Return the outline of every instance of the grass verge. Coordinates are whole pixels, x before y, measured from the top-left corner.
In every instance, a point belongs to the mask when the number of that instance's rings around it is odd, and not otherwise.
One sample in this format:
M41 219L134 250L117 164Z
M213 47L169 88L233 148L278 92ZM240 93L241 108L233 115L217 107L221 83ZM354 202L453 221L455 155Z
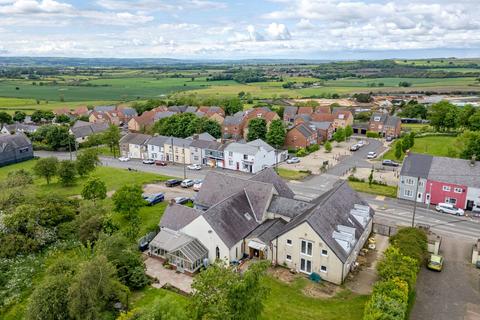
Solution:
M310 175L311 174L305 171L300 171L282 168L278 168L277 171L278 175L283 178L289 180L302 180Z
M371 187L367 182L349 181L348 180L349 185L355 190L359 192L361 192L378 195L394 198L398 197L397 196L397 187L395 186L389 186L372 184Z

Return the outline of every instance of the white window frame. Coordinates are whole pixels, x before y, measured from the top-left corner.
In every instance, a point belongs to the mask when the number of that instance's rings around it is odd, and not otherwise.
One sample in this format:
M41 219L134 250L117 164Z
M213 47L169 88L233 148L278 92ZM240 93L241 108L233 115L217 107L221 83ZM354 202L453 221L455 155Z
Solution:
M293 245L293 243L291 239L287 239L286 241L286 245L291 246Z
M322 249L321 251L321 255L325 257L329 256L328 255L328 251L326 249Z
M450 192L451 191L451 187L446 185L443 185L442 188L443 191Z
M414 194L414 192L412 190L408 189L404 189L404 196L409 198L413 198Z
M415 180L412 178L406 178L405 180L405 184L408 185L413 186L415 184Z
M446 197L445 199L445 203L447 203L451 204L455 206L457 203L457 199L455 198L450 197ZM451 201L454 200L454 202Z
M308 259L302 258L300 260L300 271L307 274L311 274L312 272L312 261ZM310 265L310 271L309 271L307 266L309 261ZM302 269L302 261L304 261L304 269Z
M288 255L287 253L285 260L289 262L293 261L292 260L292 259L291 255Z
M327 273L328 271L328 270L327 266L322 265L320 268L320 272Z
M461 188L455 187L454 190L455 193L463 193L463 189Z
M300 250L301 254L305 256L312 257L313 255L313 242L306 240L301 240L301 246ZM303 250L303 245L305 242L305 253ZM309 245L310 247L310 253L308 253L309 249Z

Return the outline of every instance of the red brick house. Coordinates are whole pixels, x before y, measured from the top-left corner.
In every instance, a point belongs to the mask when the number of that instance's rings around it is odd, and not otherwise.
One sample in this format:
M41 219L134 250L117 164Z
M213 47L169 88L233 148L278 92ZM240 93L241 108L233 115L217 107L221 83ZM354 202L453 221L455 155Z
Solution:
M305 148L311 145L316 144L318 140L318 136L316 131L311 129L308 125L302 123L289 130L286 136L285 143L285 147L295 149L301 148Z
M393 137L395 138L400 136L401 130L401 122L400 118L386 114L382 113L374 113L371 117L369 122L368 129L369 131L376 132L380 134L380 136L387 137Z
M311 115L313 112L313 108L311 107L299 107L298 110L297 114L299 115L303 115L303 114L307 115Z
M314 113L325 114L331 114L331 108L328 106L318 106L317 108L316 106Z
M321 143L329 140L332 139L333 134L335 130L332 122L327 121L325 122L310 122L309 124L310 128L315 130L317 131L317 135L318 143Z

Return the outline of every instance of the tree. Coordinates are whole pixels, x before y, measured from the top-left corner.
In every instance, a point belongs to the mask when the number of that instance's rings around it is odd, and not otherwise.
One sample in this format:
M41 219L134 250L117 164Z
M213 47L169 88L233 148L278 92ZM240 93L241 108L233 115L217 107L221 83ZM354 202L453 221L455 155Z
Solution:
M431 106L430 111L429 117L431 126L432 126L438 131L447 129L454 128L457 123L456 120L458 111L457 107L447 101L442 101Z
M226 114L228 115L232 115L240 111L242 111L243 107L243 105L242 101L238 98L233 98L226 100L222 103Z
M115 211L123 215L130 225L127 231L127 235L132 238L135 238L138 232L139 224L139 219L138 214L141 207L145 205L145 201L142 196L142 188L137 185L125 185L115 192L115 194L111 197L114 203L114 207Z
M471 116L473 116L476 110L472 105L468 104L463 107L460 111L457 118L457 126L459 127L468 128L470 124L469 120Z
M468 122L468 126L470 130L475 131L480 131L480 110L479 110L469 117Z
M87 149L83 151L77 156L76 165L77 171L80 176L84 176L94 171L96 166L97 166L100 162L98 155L98 151L94 149Z
M25 170L26 169L20 169L18 170L9 172L3 184L8 188L21 187L22 187L33 184L33 178L30 172Z
M27 319L32 320L42 319L43 320L66 320L70 319L68 313L68 292L70 284L70 279L64 275L58 275L54 276L48 276L38 285L34 287L34 290L29 300L27 312Z
M70 317L76 320L94 320L102 318L101 314L110 308L110 302L115 301L126 302L126 298L129 293L129 289L118 281L115 268L104 256L98 255L91 260L82 264L79 271L74 277L68 292L68 297L69 301L68 310Z
M59 163L58 171L57 173L59 177L61 183L65 186L69 186L74 184L75 182L77 171L75 162L71 160L64 160Z
M267 266L266 262L253 263L250 268L243 274L237 273L233 269L218 263L212 265L195 277L192 287L195 290L191 300L191 307L194 319L210 319L214 320L227 319L258 319L261 315L263 308L263 302L268 294L268 290L262 280L264 276Z
M65 114L61 114L56 117L56 122L59 123L69 123L70 121L70 117L69 117Z
M397 160L400 159L403 153L402 145L401 140L398 140L395 144L395 157Z
M325 144L325 149L327 153L330 153L332 150L332 146L330 142L331 141L327 141Z
M341 143L341 142L345 141L345 130L343 128L339 127L335 133L334 132L333 138L337 143Z
M15 111L13 118L14 121L18 122L22 122L24 121L26 117L26 113L25 113L21 111Z
M116 153L119 148L120 134L120 130L117 126L113 125L110 125L108 129L103 134L103 139L104 143L108 145L114 157L116 157L117 153Z
M12 119L11 115L3 111L1 112L0 113L0 123L1 125L8 124L12 123Z
M475 156L478 160L480 156L480 132L476 131L476 132L467 131L460 136L458 140L461 146L461 150L460 157L464 159L471 159Z
M82 190L81 194L84 199L91 200L95 202L100 199L101 200L105 199L107 195L107 188L105 182L96 177L89 179L85 184Z
M170 295L167 295L162 297L156 298L151 305L151 309L146 312L145 315L140 317L140 320L186 320L191 318L187 314L184 307L178 303L177 299Z
M266 140L267 128L267 124L265 119L261 118L255 118L250 121L248 125L248 130L247 139L248 141L252 141L258 139Z
M368 178L370 188L372 186L374 179L374 169L371 169L371 171Z
M38 123L42 121L43 117L43 112L39 110L37 110L33 112L31 116L31 120L36 123Z
M353 128L349 125L348 124L345 128L344 133L345 131L345 136L347 140L353 135Z
M104 225L106 221L107 211L104 206L100 204L92 202L86 201L81 203L80 208L79 206L78 214L75 219L75 223L77 234L81 242L85 244L90 243L95 243L97 240L100 234L104 229Z
M48 145L51 149L56 150L63 148L68 150L75 148L75 140L74 136L69 133L69 128L65 126L55 125L46 125L41 127L33 134L32 139L34 140Z
M410 145L410 140L407 135L406 137L405 137L399 141L401 141L402 148L402 151L405 153L408 149L409 151Z
M55 118L55 114L51 111L47 111L43 112L43 115L42 115L45 120L50 121L54 119Z
M221 127L219 123L213 120L212 120L205 118L198 118L197 117L196 122L197 127L195 133L199 134L200 133L206 132L208 133L217 139L221 137Z
M267 143L275 147L276 148L283 146L285 142L286 132L285 126L282 120L280 119L276 119L278 120L273 120L270 125L266 138L267 139Z
M37 161L34 166L33 169L34 172L37 176L45 178L47 182L47 184L49 184L52 178L57 174L58 166L58 159L54 157L49 157L47 158L42 158L38 160Z

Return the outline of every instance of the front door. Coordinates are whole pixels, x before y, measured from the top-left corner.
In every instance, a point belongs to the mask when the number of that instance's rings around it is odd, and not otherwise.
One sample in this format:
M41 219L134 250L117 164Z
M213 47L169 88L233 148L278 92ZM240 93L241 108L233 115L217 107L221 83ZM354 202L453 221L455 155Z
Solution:
M430 195L431 194L427 193L425 198L425 202L426 204L430 204Z
M239 162L236 162L236 170L239 170L240 167Z
M472 211L472 210L474 206L474 201L470 200L468 200L466 206L466 210Z
M423 195L420 191L417 195L417 202L422 202L423 200Z

